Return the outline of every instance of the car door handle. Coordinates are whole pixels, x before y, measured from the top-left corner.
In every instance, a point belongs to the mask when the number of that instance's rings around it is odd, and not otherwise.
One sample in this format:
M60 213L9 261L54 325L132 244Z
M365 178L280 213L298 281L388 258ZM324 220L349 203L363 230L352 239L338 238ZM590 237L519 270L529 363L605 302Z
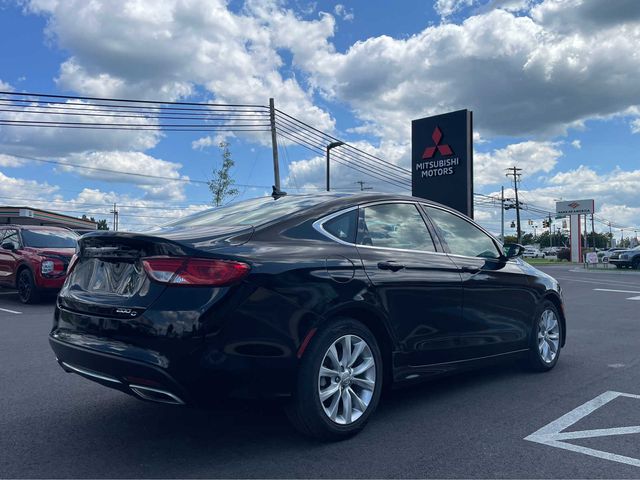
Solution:
M396 262L390 261L382 261L384 262L379 262L377 265L379 269L384 270L389 270L395 272L405 268L405 265Z
M475 273L473 274L480 272L481 268L477 266L469 265L465 265L467 266L462 266L461 269L462 272L471 273Z

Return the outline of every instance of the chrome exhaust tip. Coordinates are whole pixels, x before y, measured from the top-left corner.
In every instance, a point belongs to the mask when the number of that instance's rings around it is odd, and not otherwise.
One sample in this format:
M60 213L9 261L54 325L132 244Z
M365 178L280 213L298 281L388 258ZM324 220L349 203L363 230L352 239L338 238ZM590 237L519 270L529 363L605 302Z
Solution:
M130 384L129 387L136 395L143 399L166 404L181 405L185 405L185 402L173 393L163 390L146 386Z

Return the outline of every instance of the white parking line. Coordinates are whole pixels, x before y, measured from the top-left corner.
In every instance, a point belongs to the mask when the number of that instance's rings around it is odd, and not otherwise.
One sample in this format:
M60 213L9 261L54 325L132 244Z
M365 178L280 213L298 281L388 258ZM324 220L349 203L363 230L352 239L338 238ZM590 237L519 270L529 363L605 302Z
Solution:
M0 308L0 311L2 311L15 314L22 314L22 312L12 310L8 309Z
M591 456L634 466L640 467L640 459L625 456L568 443L567 440L634 434L640 433L640 426L634 426L563 432L583 418L618 397L626 397L640 400L640 395L636 395L611 391L608 391L578 407L525 438L526 440Z
M640 294L640 291L619 290L613 289L607 289L595 288L592 290L597 291L615 292L618 293L625 293Z
M572 282L588 283L600 285L610 285L615 286L620 285L625 286L629 286L629 282L618 281L600 280L587 280L572 278L554 276L558 280L566 280Z

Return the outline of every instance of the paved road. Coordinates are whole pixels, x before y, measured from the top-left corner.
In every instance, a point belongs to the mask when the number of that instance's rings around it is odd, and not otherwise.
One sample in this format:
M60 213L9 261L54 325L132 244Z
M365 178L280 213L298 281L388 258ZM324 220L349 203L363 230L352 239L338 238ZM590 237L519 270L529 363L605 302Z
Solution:
M569 318L568 343L555 370L546 374L530 374L513 365L499 366L391 393L362 434L339 444L321 444L301 438L288 424L283 414L272 405L230 404L208 411L147 404L59 370L46 341L52 309L51 304L25 307L10 293L0 291L0 360L0 477L439 477L492 477L639 478L640 467L523 440L537 430L609 390L640 395L640 300L626 300L634 294L594 289L640 292L640 274L572 271L567 266L544 268L562 281ZM640 398L618 397L566 430L599 429L640 425ZM640 460L640 433L571 440L573 444Z

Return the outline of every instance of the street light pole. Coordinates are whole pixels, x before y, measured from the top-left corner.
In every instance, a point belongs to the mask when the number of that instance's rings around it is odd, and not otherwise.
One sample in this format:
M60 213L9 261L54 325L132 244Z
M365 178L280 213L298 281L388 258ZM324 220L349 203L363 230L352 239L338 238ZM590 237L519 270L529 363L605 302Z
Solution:
M326 192L330 191L330 150L334 148L345 144L341 141L337 141L329 144L326 148Z

